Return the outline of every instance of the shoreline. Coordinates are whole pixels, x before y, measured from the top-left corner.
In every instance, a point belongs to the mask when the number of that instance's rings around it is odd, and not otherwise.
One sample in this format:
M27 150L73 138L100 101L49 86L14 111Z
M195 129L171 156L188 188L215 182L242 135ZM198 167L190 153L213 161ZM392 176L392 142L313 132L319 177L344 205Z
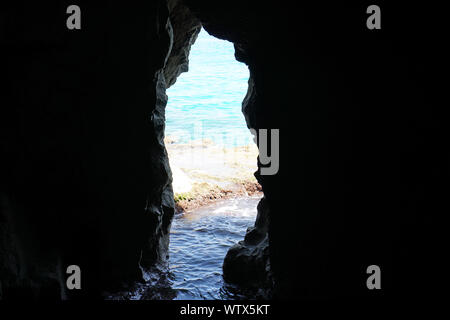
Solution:
M212 203L230 198L262 195L262 189L253 174L257 169L258 148L254 144L236 147L225 147L217 145L212 141L208 139L191 141L190 143L179 143L173 138L169 136L164 139L168 155L173 178L173 187L176 212L188 212Z

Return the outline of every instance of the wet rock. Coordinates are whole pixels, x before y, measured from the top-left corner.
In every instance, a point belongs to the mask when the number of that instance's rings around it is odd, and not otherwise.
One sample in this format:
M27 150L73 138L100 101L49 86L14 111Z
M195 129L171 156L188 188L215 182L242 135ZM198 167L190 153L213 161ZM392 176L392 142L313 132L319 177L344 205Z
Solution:
M268 211L269 213L267 199L262 198L258 205L258 212L254 227L248 228L244 239L229 249L223 263L223 269L224 279L229 282L234 283L253 288L265 288L268 292L273 287L273 281L270 268L268 229Z

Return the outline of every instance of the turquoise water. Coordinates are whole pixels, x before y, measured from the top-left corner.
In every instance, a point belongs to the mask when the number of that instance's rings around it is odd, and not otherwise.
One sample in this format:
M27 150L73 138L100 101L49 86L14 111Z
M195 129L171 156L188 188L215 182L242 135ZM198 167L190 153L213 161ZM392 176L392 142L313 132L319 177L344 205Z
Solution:
M228 147L251 144L252 136L247 128L244 117L241 111L241 105L247 91L248 85L249 72L246 65L237 61L234 56L234 47L232 43L210 36L203 28L192 48L189 57L189 71L180 75L174 85L166 91L169 98L166 110L166 136L175 137L179 143L186 143L193 140L206 139L212 139L216 144Z

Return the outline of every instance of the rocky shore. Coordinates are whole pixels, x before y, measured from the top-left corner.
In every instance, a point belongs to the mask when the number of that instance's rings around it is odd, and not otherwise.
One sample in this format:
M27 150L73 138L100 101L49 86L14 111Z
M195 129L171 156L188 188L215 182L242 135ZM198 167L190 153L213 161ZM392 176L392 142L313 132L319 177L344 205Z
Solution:
M250 196L262 194L260 186L253 174L257 169L258 148L254 145L225 148L216 144L210 140L195 141L185 144L177 142L176 138L166 137L165 142L172 172L175 203L177 212L188 211L221 199L237 196Z

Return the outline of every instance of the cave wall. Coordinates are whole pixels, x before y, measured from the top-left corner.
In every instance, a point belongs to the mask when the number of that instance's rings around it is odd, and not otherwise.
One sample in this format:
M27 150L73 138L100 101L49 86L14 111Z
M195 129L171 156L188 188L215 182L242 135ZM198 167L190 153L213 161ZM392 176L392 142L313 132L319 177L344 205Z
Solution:
M7 160L2 167L0 219L2 223L0 239L2 298L9 299L26 296L33 298L101 298L103 290L115 290L123 283L142 279L142 270L165 266L167 255L170 225L174 212L174 204L169 163L163 140L165 120L164 111L167 100L165 89L173 84L180 73L187 71L189 50L202 26L187 8L176 1L153 1L140 7L124 6L107 1L94 4L81 3L82 27L80 31L70 31L65 28L67 2L49 3L42 5L7 5L2 13L2 48L8 55L4 68L8 84L4 96L9 107L2 108L2 158ZM82 275L82 292L65 290L65 268L72 264L80 265Z
M7 58L2 61L2 76L7 80L3 90L0 123L2 161L0 187L0 294L4 299L26 296L37 298L99 298L102 291L121 282L141 278L141 270L164 262L173 207L170 172L163 142L165 91L187 67L188 53L201 24L211 35L234 42L238 60L248 64L251 76L243 111L250 128L280 128L280 171L275 176L257 176L266 197L259 210L265 219L254 227L267 241L275 298L310 298L396 294L413 295L434 285L441 273L436 272L438 233L434 233L435 213L449 211L444 195L448 194L448 153L444 147L448 129L444 125L443 108L433 100L438 87L431 87L428 71L436 67L426 53L435 52L436 29L433 23L411 26L407 17L419 16L428 23L429 11L411 6L398 8L383 2L383 29L376 33L365 28L365 0L357 4L266 3L251 1L156 0L137 5L117 4L110 1L82 2L82 30L70 31L65 28L67 2L4 4L0 13L0 45ZM83 271L82 292L64 291L64 265L79 264ZM367 291L365 270L369 264L379 264L383 271L383 292ZM242 245L244 252L254 239L250 231Z
M401 6L381 2L383 25L381 32L366 29L366 9L371 3L364 1L358 3L284 2L276 4L230 1L218 3L196 0L185 0L189 7L198 16L206 30L217 37L233 41L236 49L236 58L248 64L251 76L248 94L243 104L243 111L250 128L280 128L280 171L274 176L256 175L264 190L267 215L270 264L275 284L274 298L393 297L402 298L432 292L439 281L439 232L433 232L440 207L449 208L445 201L448 152L444 147L448 129L443 122L444 110L437 102L439 87L430 75L438 58L440 29L431 7ZM258 227L257 223L231 255L236 257L236 279L250 271L239 260L252 263L252 249L264 249L264 240L254 247L252 235ZM383 291L366 290L367 267L373 264L379 265L383 273ZM415 24L409 17L419 17L423 23ZM265 270L262 265L254 270Z
M14 260L2 269L3 298L12 298L17 296L60 297L68 294L70 298L100 297L101 291L121 281L141 278L140 261L146 267L163 258L173 201L167 157L162 141L165 97L158 88L163 82L163 70L172 42L167 4L162 1L150 1L137 8L107 1L92 3L82 2L82 30L69 31L66 27L66 8L71 3L51 1L44 4L6 4L2 11L1 50L8 55L2 66L8 86L5 91L6 101L2 106L2 167L1 194L11 213L2 210L2 215L13 219L20 250L10 245L11 233L2 233L2 248L11 257L24 257L19 270L28 282L22 286L7 284L14 282L10 275L18 272ZM82 291L63 292L65 285L58 277L70 263L80 265L82 274ZM52 287L43 293L50 282Z

